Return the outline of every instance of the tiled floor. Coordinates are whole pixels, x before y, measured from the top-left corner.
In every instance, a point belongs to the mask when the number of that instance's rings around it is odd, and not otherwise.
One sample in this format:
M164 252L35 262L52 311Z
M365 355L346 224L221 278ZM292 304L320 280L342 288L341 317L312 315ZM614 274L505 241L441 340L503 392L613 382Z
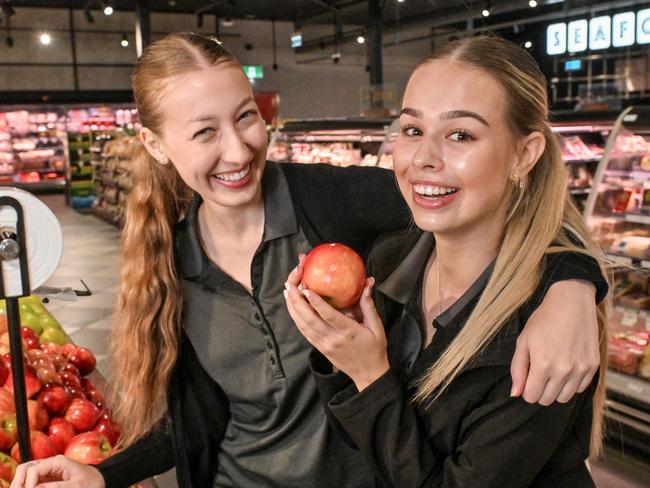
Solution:
M82 290L80 279L84 280L93 293L91 297L81 297L74 301L52 300L47 306L62 324L75 343L88 347L94 351L98 360L98 371L110 381L111 369L106 357L111 315L118 291L119 271L119 253L120 235L117 229L89 215L82 215L65 206L62 195L46 195L41 197L55 213L62 224L64 240L64 251L61 263L46 285L54 287L70 287ZM592 469L598 488L639 488L650 487L650 473L647 465L638 463L634 460L614 456L594 465ZM155 479L161 488L176 488L175 476L171 472Z

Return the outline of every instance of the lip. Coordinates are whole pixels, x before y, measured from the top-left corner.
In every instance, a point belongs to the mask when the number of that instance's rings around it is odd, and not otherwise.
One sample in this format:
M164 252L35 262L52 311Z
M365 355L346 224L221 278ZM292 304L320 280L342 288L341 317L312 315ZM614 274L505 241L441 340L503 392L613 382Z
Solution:
M228 174L237 173L244 170L247 165L242 166L240 169L235 170L226 172L216 173L210 176L210 180L213 181L222 186L231 189L238 189L243 187L247 185L251 182L253 173L253 162L249 163L250 168L248 173L245 177L240 180L236 181L228 181L222 180L216 177L216 175L223 175Z
M412 197L415 204L420 207L429 210L439 210L449 205L455 201L461 192L461 189L454 185L438 182L434 182L430 180L417 180L410 183L411 184ZM447 188L453 188L457 190L455 193L449 194L441 197L439 196L435 198L425 197L416 192L414 188L417 185L433 186Z

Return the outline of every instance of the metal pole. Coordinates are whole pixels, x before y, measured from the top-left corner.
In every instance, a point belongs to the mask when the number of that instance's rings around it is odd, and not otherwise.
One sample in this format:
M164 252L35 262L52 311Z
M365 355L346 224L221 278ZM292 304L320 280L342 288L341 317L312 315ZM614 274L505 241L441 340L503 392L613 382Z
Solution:
M69 10L69 23L70 37L72 60L73 70L74 90L79 92L79 83L78 68L77 59L76 44L74 24L74 12L71 7Z
M368 0L368 29L370 40L368 44L370 63L370 85L379 85L383 84L383 12L380 0Z
M151 33L150 12L148 0L136 0L136 21L135 32L137 56L139 57L143 54L144 49L151 41Z

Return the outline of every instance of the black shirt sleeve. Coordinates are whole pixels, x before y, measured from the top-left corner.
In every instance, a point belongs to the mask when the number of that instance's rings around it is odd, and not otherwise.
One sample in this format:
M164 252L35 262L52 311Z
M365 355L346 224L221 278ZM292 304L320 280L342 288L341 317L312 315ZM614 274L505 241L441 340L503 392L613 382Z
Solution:
M590 282L594 284L596 288L596 302L599 303L606 297L609 289L608 284L598 263L595 259L586 254L578 252L560 252L547 255L542 278L540 279L540 283L548 283L548 286L560 281L569 280L581 280ZM544 295L546 290L543 290L542 296Z
M321 242L342 242L364 253L380 233L406 229L411 221L410 212L399 190L393 171L372 167L338 167L327 164L299 164L283 163L282 167L287 179L292 196L292 200L303 225L307 225Z
M106 488L123 488L169 470L175 465L171 435L168 422L164 422L149 433L122 451L114 455L97 466L105 481Z

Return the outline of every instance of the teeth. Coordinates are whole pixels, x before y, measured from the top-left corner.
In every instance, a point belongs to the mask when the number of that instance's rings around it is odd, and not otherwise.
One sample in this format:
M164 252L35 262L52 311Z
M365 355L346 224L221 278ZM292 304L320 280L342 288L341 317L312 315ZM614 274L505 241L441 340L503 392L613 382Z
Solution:
M239 172L235 173L226 173L213 175L218 179L223 181L234 182L239 181L247 176L250 170L250 164L245 169Z
M443 195L450 194L456 191L456 189L447 187L441 187L426 185L414 185L414 189L416 193L427 196L439 195Z

